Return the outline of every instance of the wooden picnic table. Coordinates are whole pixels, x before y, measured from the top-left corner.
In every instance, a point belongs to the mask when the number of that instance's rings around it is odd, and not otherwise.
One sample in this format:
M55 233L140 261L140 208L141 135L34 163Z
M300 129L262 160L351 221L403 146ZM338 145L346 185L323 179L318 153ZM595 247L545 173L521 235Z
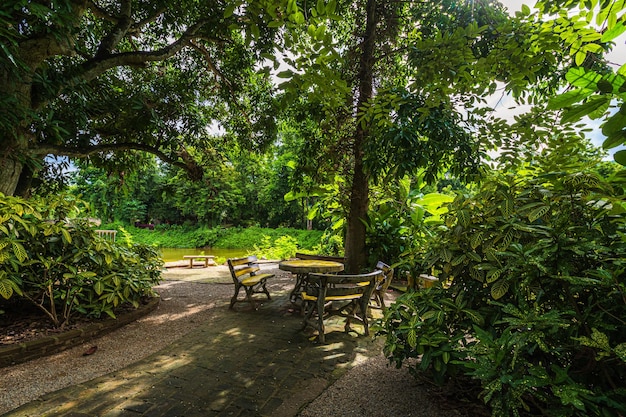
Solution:
M216 256L208 255L186 255L182 257L185 259L183 260L189 260L189 267L187 268L193 268L193 263L195 259L199 259L204 261L204 266L205 268L209 266L209 262L210 260L212 265L216 265L214 260Z
M301 297L301 293L309 273L336 273L344 270L344 264L339 262L323 260L305 260L300 259L296 260L290 260L279 262L279 269L291 272L291 273L295 274L296 280L294 288L290 294L290 301L295 303Z

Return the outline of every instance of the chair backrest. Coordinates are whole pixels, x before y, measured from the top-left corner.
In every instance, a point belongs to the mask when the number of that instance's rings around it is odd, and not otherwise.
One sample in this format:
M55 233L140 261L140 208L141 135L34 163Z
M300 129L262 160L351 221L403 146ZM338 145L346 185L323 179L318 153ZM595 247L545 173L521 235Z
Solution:
M294 257L303 260L314 260L333 261L341 263L345 263L345 258L343 257L332 256L320 255L312 254L296 253Z
M362 274L343 274L339 275L329 274L316 274L318 273L309 274L307 281L306 293L321 298L352 296L360 295L368 299L375 287L377 282L382 279L383 273L380 269L371 272Z
M257 257L253 255L251 256L236 258L230 258L226 260L228 264L232 279L237 282L240 276L248 274L253 275L260 269L256 262L257 262Z
M376 289L382 291L386 291L388 288L393 278L394 272L393 268L381 261L379 261L376 266L376 269L383 271L383 276L382 280L377 284Z

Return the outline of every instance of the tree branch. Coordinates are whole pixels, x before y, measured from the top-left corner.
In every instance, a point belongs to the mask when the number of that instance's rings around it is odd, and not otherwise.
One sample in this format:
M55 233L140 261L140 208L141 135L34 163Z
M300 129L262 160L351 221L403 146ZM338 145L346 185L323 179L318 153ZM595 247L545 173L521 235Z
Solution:
M120 16L117 20L117 24L115 26L107 36L103 38L98 48L98 50L95 56L96 58L110 55L112 50L126 35L133 22L131 16L132 9L130 0L123 0L120 9Z
M112 68L122 66L140 66L150 62L156 62L165 60L173 56L185 47L189 45L189 41L193 39L206 22L200 21L190 27L174 42L158 50L152 51L146 51L126 52L95 58L86 62L82 65L83 71L68 84L74 85L82 81L91 81L106 71Z
M134 34L141 32L142 28L149 24L153 22L168 9L164 7L165 8L157 9L153 15L149 16L144 19L134 23L130 29L129 28L129 33Z
M20 58L30 69L33 74L37 69L45 60L58 55L70 56L74 54L73 37L67 33L63 36L53 30L48 33L32 37L25 38L24 40L19 41L19 52ZM77 23L86 10L86 5L84 0L75 0L71 2L72 4L72 13Z
M76 158L84 158L94 154L105 152L116 152L132 150L147 152L156 156L164 162L183 169L187 172L192 180L198 180L202 178L203 170L184 148L179 151L177 157L170 156L155 147L141 143L127 142L122 143L106 144L102 144L84 147L71 147L45 144L37 148L36 152L41 155L52 154Z
M107 12L94 1L92 0L87 0L87 6L91 11L94 15L96 17L107 20L115 24L119 23L118 22L118 19Z

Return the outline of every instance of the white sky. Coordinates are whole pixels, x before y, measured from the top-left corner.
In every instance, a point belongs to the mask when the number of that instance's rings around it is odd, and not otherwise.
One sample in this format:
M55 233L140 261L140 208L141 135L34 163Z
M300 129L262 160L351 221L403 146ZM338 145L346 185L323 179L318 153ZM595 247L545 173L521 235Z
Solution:
M606 56L616 69L623 65L626 61L626 33L615 40L615 46L613 51ZM532 9L534 9L535 0L499 0L508 10L510 14L514 14L515 12L520 10L523 4L527 5ZM594 120L584 119L593 131L587 134L596 146L600 146L605 139L599 130L600 120ZM513 105L513 101L509 99L503 99L498 108L498 110L503 112L503 114L509 113L510 116L515 111L507 109ZM612 155L617 149L610 150Z

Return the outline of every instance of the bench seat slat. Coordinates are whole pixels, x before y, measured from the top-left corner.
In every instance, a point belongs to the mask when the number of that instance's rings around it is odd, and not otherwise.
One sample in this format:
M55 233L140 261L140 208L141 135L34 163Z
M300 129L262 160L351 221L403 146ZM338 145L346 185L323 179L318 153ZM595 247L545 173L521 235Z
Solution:
M261 274L257 275L253 275L239 280L244 285L248 286L256 284L263 280L274 277L274 274Z
M325 296L325 300L328 301L347 301L356 300L362 297L364 295L362 294L352 294L350 295ZM302 299L305 301L317 301L318 297L309 295L303 292L302 295Z
M261 269L257 266L251 266L242 268L238 269L235 269L234 272L237 277L239 277L243 275L254 273L260 270Z

